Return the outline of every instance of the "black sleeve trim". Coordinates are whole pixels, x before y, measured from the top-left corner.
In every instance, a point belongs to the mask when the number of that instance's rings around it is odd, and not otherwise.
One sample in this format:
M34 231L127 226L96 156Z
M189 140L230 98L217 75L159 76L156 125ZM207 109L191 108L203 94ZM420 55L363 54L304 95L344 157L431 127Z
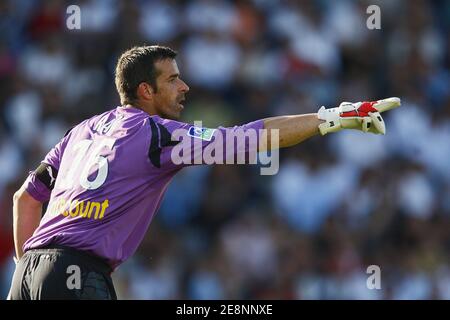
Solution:
M148 156L151 162L155 167L160 168L161 166L160 160L161 156L162 148L167 147L178 145L179 141L172 141L170 132L161 124L155 123L153 119L149 117L149 122L151 130L151 138L150 145L148 153Z
M64 135L65 138L72 130L73 129L75 128L73 127L72 126L69 130L68 129Z
M54 167L50 165L45 163L41 163L35 171L36 176L49 190L53 190L58 173L58 171Z

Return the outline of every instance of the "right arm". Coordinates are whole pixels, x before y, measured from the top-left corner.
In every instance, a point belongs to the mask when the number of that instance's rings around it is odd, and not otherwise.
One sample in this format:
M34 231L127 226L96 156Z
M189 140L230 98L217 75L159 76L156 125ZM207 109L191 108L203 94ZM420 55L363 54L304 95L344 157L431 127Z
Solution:
M325 121L319 120L316 113L307 114L292 115L272 117L264 119L264 129L267 129L269 132L267 140L263 139L261 141L261 145L258 151L263 151L271 149L271 139L270 130L274 129L279 130L279 148L283 148L293 146L300 143L309 138L318 134L319 134L319 125Z
M345 129L354 129L377 134L385 134L385 125L380 113L400 106L401 102L399 98L395 97L369 102L359 102L355 103L345 102L341 103L339 107L328 109L324 107L320 108L318 113L288 116L281 116L264 119L264 129L279 129L279 147L281 148L295 145L315 135L320 133L324 135L331 132L336 132ZM271 148L270 140L266 145L264 140L263 145L259 151L263 151Z
M175 138L167 134L167 140L172 143L180 137L183 137L183 145L187 139L187 146L186 150L191 151L186 160L192 160L197 154L199 159L203 151L210 145L218 144L217 149L224 149L223 153L219 155L218 160L223 160L227 157L255 151L262 152L273 149L294 146L320 133L321 135L346 129L352 129L379 134L385 134L385 125L380 113L400 106L400 99L395 97L371 102L359 102L355 103L343 102L338 107L327 109L323 107L316 113L302 114L271 117L259 120L240 126L229 128L208 129L209 134L206 139L203 133L204 128L197 128L194 138L204 140L197 146L185 137L185 133L178 134ZM242 133L240 143L232 145L232 152L227 154L228 146L225 151L224 139L211 139L214 132L220 132L222 136L228 133L238 132L239 129ZM245 133L247 129L263 129L268 131L257 133L259 142L256 146L246 142ZM183 129L186 133L192 125L164 119L170 127L168 131L173 134L175 129ZM178 155L181 148L174 143ZM203 164L202 159L198 160L197 164ZM171 160L168 154L165 160ZM190 165L193 161L187 161ZM193 150L202 149L196 152ZM274 135L272 130L276 130ZM225 163L223 161L215 163Z

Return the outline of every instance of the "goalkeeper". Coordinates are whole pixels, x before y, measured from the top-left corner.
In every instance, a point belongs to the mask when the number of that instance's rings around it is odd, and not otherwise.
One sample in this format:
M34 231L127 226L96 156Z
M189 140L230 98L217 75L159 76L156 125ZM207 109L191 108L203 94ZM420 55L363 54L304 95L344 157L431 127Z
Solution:
M202 150L219 143L218 135L242 130L279 129L279 147L293 146L319 133L323 135L345 129L351 129L378 134L385 134L385 124L380 113L401 105L398 97L373 102L343 103L332 109L319 108L318 113L273 117L230 128L203 129L179 121L188 87L182 80L175 59L177 53L167 47L155 46L134 47L123 53L116 66L116 85L121 101L121 106L86 120L71 129L47 155L15 194L13 203L15 256L17 262L9 295L9 299L117 299L111 275L115 268L128 259L136 251L160 205L163 196L173 176L186 165L173 163L171 153L180 141L173 140L175 130L183 129L185 133L183 142L195 142L189 145ZM245 144L232 153L249 152L250 146ZM273 147L270 139L259 151ZM45 214L41 217L42 205L49 200Z

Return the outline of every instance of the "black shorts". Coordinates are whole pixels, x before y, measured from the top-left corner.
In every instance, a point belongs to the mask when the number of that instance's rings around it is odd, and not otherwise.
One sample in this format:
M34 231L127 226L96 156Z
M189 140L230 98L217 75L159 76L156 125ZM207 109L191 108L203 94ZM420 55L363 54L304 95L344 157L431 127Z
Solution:
M113 270L102 259L72 248L61 246L49 246L45 248L33 249L26 251L17 264L8 298L12 300L38 300L51 299L78 300L85 299L108 300L116 300L117 298L110 274Z

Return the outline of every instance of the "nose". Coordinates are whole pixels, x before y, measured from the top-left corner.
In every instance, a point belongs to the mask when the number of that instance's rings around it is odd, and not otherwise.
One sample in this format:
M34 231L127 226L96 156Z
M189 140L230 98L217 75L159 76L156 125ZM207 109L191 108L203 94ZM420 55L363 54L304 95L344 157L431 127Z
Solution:
M181 90L183 93L187 93L190 89L189 87L184 81L180 79L181 83Z

